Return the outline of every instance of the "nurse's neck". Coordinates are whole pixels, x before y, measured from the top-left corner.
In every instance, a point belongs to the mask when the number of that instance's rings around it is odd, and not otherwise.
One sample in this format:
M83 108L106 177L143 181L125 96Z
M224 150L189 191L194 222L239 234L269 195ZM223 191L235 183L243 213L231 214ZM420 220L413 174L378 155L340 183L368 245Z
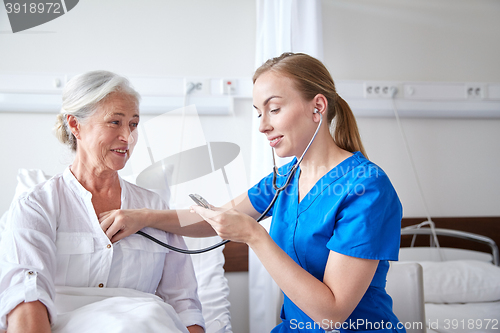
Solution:
M311 180L311 181L318 180L343 161L353 155L349 152L340 148L333 143L334 145L328 144L328 147L322 147L322 149L313 149L321 146L312 147L306 154L300 165L301 174L299 178Z

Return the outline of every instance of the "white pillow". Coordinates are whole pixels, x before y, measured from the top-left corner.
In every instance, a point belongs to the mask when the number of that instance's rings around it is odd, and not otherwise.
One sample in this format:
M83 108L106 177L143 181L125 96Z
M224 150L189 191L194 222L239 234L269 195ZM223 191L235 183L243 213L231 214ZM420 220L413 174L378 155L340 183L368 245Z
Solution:
M232 332L230 309L230 304L228 297L230 292L228 282L225 276L223 267L225 262L223 251L224 245L214 250L201 254L191 255L192 260L198 284L198 292L199 298L202 304L202 313L205 320L206 328L206 333L228 333ZM201 249L218 243L222 240L218 235L213 237L197 238L184 237L186 244L189 249Z
M489 263L473 260L452 260L454 261L432 262L419 262L423 268L424 286L424 298L426 303L458 303L481 302L496 301L500 300L500 267L494 265Z
M17 179L18 181L14 197L14 199L31 188L42 182L44 182L52 177L45 175L43 171L38 169L19 169L18 172Z

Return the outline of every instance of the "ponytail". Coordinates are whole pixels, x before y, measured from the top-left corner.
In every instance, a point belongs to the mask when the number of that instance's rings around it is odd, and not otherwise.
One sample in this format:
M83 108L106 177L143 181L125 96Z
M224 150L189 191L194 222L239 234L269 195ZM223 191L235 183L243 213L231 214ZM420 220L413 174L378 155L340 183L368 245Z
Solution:
M327 121L330 126L330 132L335 143L339 147L350 152L360 151L367 159L367 155L363 146L355 118L347 102L340 97L336 91L334 82L330 74L322 62L306 54L300 53L283 53L281 56L270 59L257 69L253 77L253 84L259 76L268 71L273 71L291 78L304 99L310 101L318 94L324 95L328 102Z
M337 94L334 103L333 113L330 109L327 119L330 121L330 132L337 146L350 152L360 151L366 158L368 158L362 143L356 121L352 111L347 102L338 95Z

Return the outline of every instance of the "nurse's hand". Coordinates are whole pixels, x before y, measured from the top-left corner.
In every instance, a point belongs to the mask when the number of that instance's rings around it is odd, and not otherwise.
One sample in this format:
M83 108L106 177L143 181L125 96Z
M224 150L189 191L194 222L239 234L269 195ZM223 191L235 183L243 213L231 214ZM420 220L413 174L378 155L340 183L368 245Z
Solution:
M206 209L200 206L194 205L190 207L190 211L199 215L212 226L212 227L222 239L245 243L249 244L259 237L260 233L263 232L267 234L267 231L254 219L250 216L233 209L212 207L212 209Z
M126 210L118 209L102 213L99 216L99 221L101 227L108 237L113 243L123 238L135 233L141 229L147 226L146 222L148 221L147 217L149 210L147 209L134 209Z

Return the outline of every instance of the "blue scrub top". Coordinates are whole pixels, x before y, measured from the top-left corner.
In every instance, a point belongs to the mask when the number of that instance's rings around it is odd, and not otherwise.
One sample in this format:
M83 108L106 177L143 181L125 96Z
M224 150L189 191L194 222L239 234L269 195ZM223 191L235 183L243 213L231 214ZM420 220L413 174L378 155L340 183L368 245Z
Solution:
M353 257L379 260L379 265L367 291L356 308L340 328L340 332L364 331L389 332L405 332L404 328L398 329L398 320L392 310L392 300L385 290L386 277L389 266L388 260L397 260L399 250L402 207L397 195L389 179L382 169L365 158L360 152L356 152L324 175L299 203L298 193L299 167L289 185L279 196L274 206L268 213L272 218L270 234L274 241L299 265L322 282L330 250ZM282 323L271 332L325 332L321 323L315 323L285 295L281 313ZM261 213L268 207L276 191L272 188L272 172L247 192L253 207ZM292 162L280 168L280 174L286 174L296 162L295 158ZM278 177L277 184L285 184L286 177Z

